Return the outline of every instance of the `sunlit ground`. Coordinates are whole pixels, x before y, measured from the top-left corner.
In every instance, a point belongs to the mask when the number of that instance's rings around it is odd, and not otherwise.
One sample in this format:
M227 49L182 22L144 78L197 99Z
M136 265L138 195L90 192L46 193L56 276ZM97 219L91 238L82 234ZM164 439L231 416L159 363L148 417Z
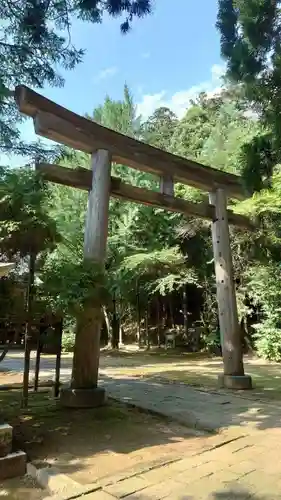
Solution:
M157 352L151 354L137 353L103 354L101 358L101 368L106 370L109 375L118 374L122 376L149 377L158 377L168 381L178 381L189 385L210 388L217 388L217 375L223 371L223 364L221 358L189 354L172 354L160 352L158 355ZM254 390L250 393L255 397L264 397L276 400L281 400L281 364L246 356L244 359L245 373L250 374L253 380ZM250 396L249 391L246 396Z

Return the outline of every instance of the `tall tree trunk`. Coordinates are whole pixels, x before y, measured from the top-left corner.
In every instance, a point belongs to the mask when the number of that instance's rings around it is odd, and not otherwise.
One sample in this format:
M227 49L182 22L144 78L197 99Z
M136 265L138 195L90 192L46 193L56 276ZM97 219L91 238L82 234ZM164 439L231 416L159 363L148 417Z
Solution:
M60 379L61 357L62 345L63 323L63 319L61 318L56 322L55 329L57 340L57 353L56 357L55 376L54 393L54 397L57 398L59 394L60 384Z
M174 314L173 307L173 303L171 298L169 298L168 307L170 318L170 322L171 328L174 328L175 326Z
M30 252L29 261L29 269L28 282L26 304L26 314L27 318L25 330L24 360L23 388L22 399L22 407L26 409L28 402L29 375L30 365L30 343L32 332L33 308L32 308L34 296L35 267L36 259L36 255L34 252Z
M84 258L97 263L103 266L106 255L106 246L108 230L108 214L109 210L111 158L109 152L105 150L99 150L92 155L92 187L89 193L88 204L88 208L85 231L84 244ZM71 386L75 389L80 388L92 388L97 387L98 379L100 340L100 333L103 313L100 304L94 304L89 300L85 305L82 312L77 319L77 330L74 349L73 366Z
M149 304L147 304L146 313L145 321L146 337L146 345L148 351L150 348L150 343L149 326Z
M157 342L159 349L161 346L161 333L160 316L160 298L158 297L156 298L157 316Z
M40 338L40 332L39 334L37 344L36 358L35 367L34 386L34 392L37 392L38 390L39 380L40 362L42 347L41 341Z
M114 295L113 304L113 309L112 328L112 348L114 349L118 349L119 345L120 325L120 321L119 323L116 307L116 300Z
M183 311L184 329L184 333L187 340L188 338L188 314L187 295L187 287L188 286L184 285L183 294Z
M137 300L137 340L140 348L141 342L141 316L140 305L139 288L139 284L137 279L137 296L136 294Z
M107 340L108 338L107 344L112 346L112 330L111 328L109 319L106 308L107 307L103 306L103 311L104 319L107 331Z

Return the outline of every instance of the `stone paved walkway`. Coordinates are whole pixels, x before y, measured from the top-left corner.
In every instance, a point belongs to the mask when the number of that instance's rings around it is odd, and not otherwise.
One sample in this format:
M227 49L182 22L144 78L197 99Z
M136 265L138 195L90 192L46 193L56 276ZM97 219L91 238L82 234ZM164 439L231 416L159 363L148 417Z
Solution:
M182 384L168 384L149 379L125 378L102 370L100 383L104 385L109 396L166 416L190 426L211 431L218 430L222 440L218 440L214 449L183 457L179 456L171 463L159 465L146 472L126 471L125 476L108 479L101 486L103 490L83 496L84 500L112 500L118 498L129 500L169 499L174 500L226 500L230 499L245 500L276 500L281 498L281 405L262 402L247 398L247 393L240 395L224 392L197 390ZM50 374L49 368L45 367L44 376ZM68 378L68 366L63 375Z
M104 375L102 381L106 388L109 396L165 415L182 423L211 431L216 430L221 433L221 442L212 450L177 460L173 463L122 481L118 481L104 487L104 493L111 495L115 498L125 498L129 500L169 499L174 500L228 500L232 499L243 500L276 500L281 498L281 454L280 450L281 428L281 407L277 404L266 403L247 398L247 392L243 396L230 393L200 391L180 384L166 384L149 380L143 380L112 378ZM96 497L90 499L110 500L110 496Z
M263 430L274 428L281 428L281 409L278 405L247 399L247 393L241 396L226 392L207 391L196 389L177 383L171 384L149 380L143 380L113 377L108 377L104 372L101 376L101 384L105 386L109 396L130 404L164 415L190 427L208 431L221 431L226 429L235 431L241 434L241 427Z
M109 500L115 498L124 498L128 500L158 500L162 499L179 500L244 500L248 499L257 500L276 500L281 498L281 461L280 444L281 432L278 428L246 436L192 457L179 459L165 466L157 467L147 472L119 481L114 480L103 486L103 492L97 492L84 500Z

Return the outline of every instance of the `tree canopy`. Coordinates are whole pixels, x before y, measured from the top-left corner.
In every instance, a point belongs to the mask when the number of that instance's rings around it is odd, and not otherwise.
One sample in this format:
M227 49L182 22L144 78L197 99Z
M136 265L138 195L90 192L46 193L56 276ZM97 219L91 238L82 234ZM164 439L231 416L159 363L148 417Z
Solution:
M257 113L265 125L274 134L272 138L276 144L274 148L280 160L280 145L281 129L280 114L281 108L280 87L281 67L280 63L281 53L280 8L281 2L268 0L253 0L248 2L241 0L220 0L217 25L221 35L221 52L227 63L227 76L233 81L242 85L253 112ZM252 148L256 151L257 140ZM266 148L268 151L268 142Z
M24 84L37 88L42 88L47 84L55 86L62 86L64 81L58 69L72 69L82 60L84 53L83 48L75 47L72 42L71 33L72 25L75 18L86 22L101 23L105 13L112 17L122 17L121 31L126 34L131 27L133 19L143 17L151 12L151 0L40 0L2 0L0 7L0 17L1 21L0 34L0 149L4 152L11 152L35 156L40 152L40 147L29 146L21 142L19 133L16 125L22 121L23 117L18 113L13 101L12 93L16 85Z

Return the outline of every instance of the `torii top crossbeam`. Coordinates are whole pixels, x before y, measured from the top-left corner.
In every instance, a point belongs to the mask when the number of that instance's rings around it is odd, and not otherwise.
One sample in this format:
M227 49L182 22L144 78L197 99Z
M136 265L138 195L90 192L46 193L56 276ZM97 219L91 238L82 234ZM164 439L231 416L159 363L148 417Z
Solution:
M104 127L61 106L44 97L25 86L18 86L15 91L15 97L20 111L29 116L33 117L36 133L43 136L79 150L90 153L98 149L106 149L111 153L113 161L143 171L153 173L162 177L172 177L174 182L180 182L210 192L218 188L223 188L228 197L242 199L246 197L240 177L233 174L227 173L169 153Z

